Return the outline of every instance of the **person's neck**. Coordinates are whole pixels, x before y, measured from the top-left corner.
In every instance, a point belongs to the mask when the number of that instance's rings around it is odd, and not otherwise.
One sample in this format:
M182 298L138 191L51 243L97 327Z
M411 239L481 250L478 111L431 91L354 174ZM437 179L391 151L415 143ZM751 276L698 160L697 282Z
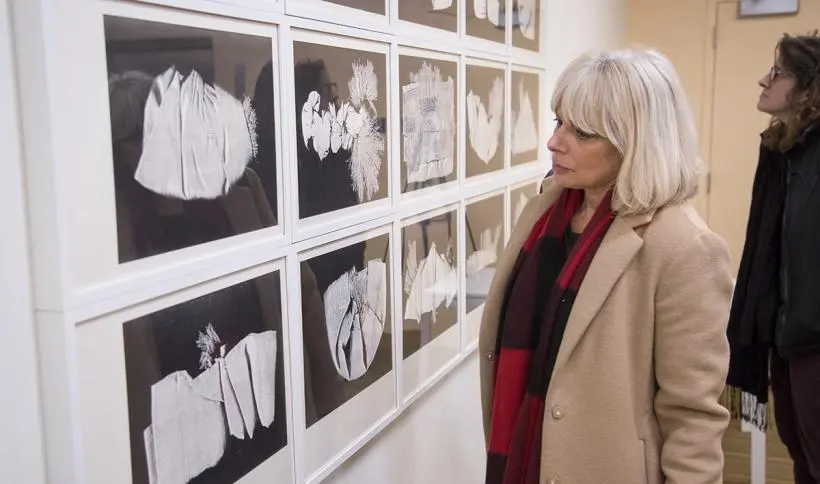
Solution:
M581 208L584 211L594 212L600 204L609 189L610 188L605 188L601 189L584 189L584 199Z

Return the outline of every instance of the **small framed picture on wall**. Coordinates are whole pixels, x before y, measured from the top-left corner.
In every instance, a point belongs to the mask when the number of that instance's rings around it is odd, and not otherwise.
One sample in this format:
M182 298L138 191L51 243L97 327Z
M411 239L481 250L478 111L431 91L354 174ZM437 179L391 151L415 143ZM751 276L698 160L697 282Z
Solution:
M790 15L797 14L799 10L799 0L740 0L738 10L738 17L754 17L774 15Z

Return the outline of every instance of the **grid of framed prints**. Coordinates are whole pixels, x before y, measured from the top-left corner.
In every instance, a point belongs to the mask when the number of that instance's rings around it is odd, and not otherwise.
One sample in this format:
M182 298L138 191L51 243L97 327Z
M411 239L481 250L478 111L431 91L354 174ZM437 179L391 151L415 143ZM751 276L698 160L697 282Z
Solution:
M57 128L48 138L56 155L50 168L58 190L46 184L34 188L33 200L57 200L36 220L37 228L53 223L56 236L35 248L56 253L61 277L38 277L38 306L57 319L57 350L43 368L49 377L66 381L65 393L44 403L65 437L61 472L69 483L313 483L322 481L475 350L484 302L510 230L549 169L545 147L549 120L542 45L543 1L531 0L83 0L70 8L59 1L50 16L61 55L50 58L63 76L51 86L48 124Z

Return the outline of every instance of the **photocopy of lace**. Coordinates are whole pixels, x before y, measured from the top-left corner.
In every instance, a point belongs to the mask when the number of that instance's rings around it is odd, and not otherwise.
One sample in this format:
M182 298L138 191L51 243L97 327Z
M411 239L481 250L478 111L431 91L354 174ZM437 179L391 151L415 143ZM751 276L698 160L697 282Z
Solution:
M373 63L369 59L363 62L357 60L352 63L353 75L348 83L350 97L338 107L333 103L329 103L326 109L321 107L321 95L315 90L310 93L301 110L302 137L306 147L311 147L323 161L330 152L337 153L342 149L352 152L349 161L352 186L357 195L359 203L372 199L379 188L379 175L385 150L385 137L379 130L378 114L374 103L378 100L378 80Z
M535 40L536 34L536 0L516 0L517 6L516 13L518 26L522 35L529 40Z
M471 146L481 161L487 164L491 161L497 150L501 141L503 123L504 97L503 79L499 76L493 80L493 84L488 96L488 103L485 105L481 98L471 90L467 95L467 115L469 139Z
M410 74L410 84L403 86L403 123L404 159L407 169L407 182L421 182L440 177L445 177L453 173L455 153L455 103L453 79L449 77L444 81L438 68L424 61L420 70Z
M348 382L362 377L371 366L383 335L387 304L387 277L386 264L379 259L368 261L366 268L360 271L353 268L343 274L328 287L324 294L324 304L329 348L337 371Z
M511 149L513 154L519 154L538 149L538 132L535 119L532 102L528 92L524 88L523 78L519 83L518 88L519 94L518 98L519 104L517 107L513 107L512 114Z
M217 334L209 324L195 342L201 351L200 366L204 371L193 379L187 371L175 371L151 386L151 425L144 430L145 449L151 484L185 484L206 470L218 464L227 447L229 435L239 439L252 439L257 423L269 428L275 417L275 383L277 348L277 332L250 333L226 354Z
M256 116L248 98L238 100L218 86L206 83L197 71L192 70L186 78L173 66L155 78L145 107L142 152L134 176L136 181L146 188L158 194L183 200L212 199L227 194L231 187L244 173L246 166L257 154L256 127Z
M465 270L468 277L473 275L485 268L490 266L496 262L498 257L497 252L501 238L501 226L497 225L493 230L487 229L483 230L480 235L479 248L467 258Z
M442 303L448 308L453 301L458 291L458 277L456 268L438 250L434 241L427 256L422 262L417 262L416 241L410 241L408 245L404 271L404 290L407 297L404 319L420 321L423 314L430 313L434 324L437 318L437 309Z

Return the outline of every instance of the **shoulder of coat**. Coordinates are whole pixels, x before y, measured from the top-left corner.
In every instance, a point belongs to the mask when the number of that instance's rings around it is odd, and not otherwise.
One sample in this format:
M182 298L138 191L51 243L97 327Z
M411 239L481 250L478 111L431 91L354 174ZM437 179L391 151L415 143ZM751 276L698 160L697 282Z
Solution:
M671 250L678 250L682 247L694 242L704 234L713 234L713 232L691 204L686 202L670 205L657 210L651 222L647 225L643 236L645 243L645 247L661 249L665 247Z

